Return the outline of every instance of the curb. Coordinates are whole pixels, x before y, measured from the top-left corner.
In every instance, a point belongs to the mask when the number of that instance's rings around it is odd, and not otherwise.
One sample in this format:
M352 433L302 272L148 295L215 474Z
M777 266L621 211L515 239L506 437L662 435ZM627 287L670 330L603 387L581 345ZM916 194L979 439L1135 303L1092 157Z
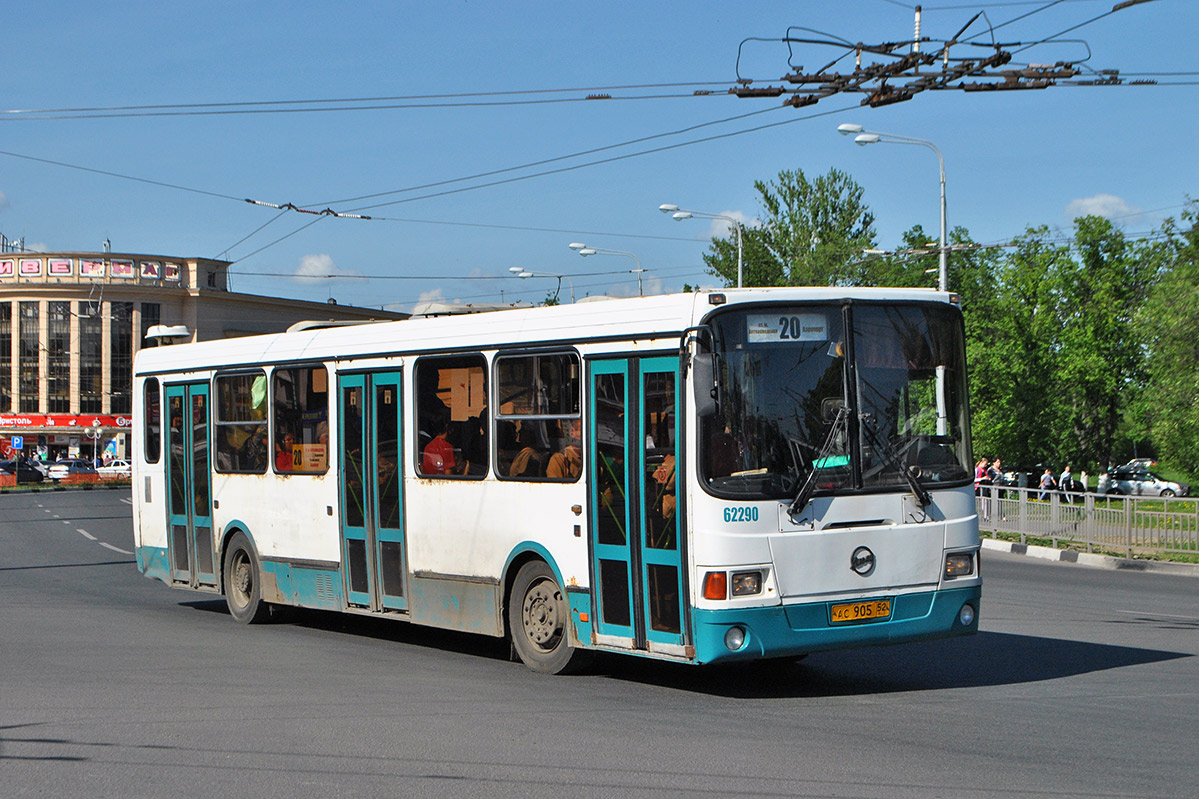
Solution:
M1094 568L1131 571L1162 573L1182 576L1199 577L1199 564L1191 564L1144 560L1135 560L1034 545L1030 545L987 538L982 538L982 548L984 549L1037 558L1052 561L1073 563Z

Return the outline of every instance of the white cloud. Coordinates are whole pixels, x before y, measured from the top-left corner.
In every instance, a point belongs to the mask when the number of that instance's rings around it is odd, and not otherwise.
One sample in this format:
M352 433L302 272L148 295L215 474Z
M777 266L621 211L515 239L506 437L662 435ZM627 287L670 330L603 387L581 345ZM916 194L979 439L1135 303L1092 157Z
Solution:
M419 296L417 303L434 302L445 301L444 291L440 288L439 288L428 291L422 292Z
M329 254L311 254L302 257L299 266L296 271L296 278L304 282L314 282L318 280L341 276L354 275L352 271L340 269Z
M1111 194L1101 193L1088 198L1076 199L1070 202L1066 209L1066 216L1071 220L1084 216L1096 216L1112 219L1140 215L1143 209L1131 206L1123 199Z
M10 203L8 199L6 194L2 191L0 191L0 210L4 210L10 207Z
M712 219L709 228L708 238L731 238L736 236L732 223L722 219ZM720 215L736 219L745 228L754 227L759 224L759 220L740 211L728 210L719 212Z

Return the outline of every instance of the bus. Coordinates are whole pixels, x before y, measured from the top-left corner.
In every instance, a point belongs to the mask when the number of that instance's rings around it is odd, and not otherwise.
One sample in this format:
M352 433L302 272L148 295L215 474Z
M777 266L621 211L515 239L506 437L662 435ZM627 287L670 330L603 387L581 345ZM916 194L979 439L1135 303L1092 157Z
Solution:
M133 505L137 565L144 575L178 589L223 595L234 620L259 623L287 605L360 614L508 639L518 659L540 673L576 671L598 650L695 664L729 663L976 633L981 598L980 543L972 485L963 320L956 295L925 289L833 288L730 289L351 325L299 323L284 333L143 349L135 359Z

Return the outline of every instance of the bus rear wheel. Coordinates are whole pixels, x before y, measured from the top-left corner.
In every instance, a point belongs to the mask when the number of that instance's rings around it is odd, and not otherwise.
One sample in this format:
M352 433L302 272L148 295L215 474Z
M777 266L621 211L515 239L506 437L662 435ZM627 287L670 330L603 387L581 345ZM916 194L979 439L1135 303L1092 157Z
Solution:
M508 624L513 645L522 662L534 671L550 674L568 673L585 667L590 660L590 653L576 648L568 641L569 607L551 569L543 561L530 561L522 566L518 572L508 602Z
M256 556L252 547L244 534L238 531L230 540L226 550L223 565L223 578L226 602L231 615L236 621L246 624L260 623L270 618L270 605L262 600L260 590L260 574Z

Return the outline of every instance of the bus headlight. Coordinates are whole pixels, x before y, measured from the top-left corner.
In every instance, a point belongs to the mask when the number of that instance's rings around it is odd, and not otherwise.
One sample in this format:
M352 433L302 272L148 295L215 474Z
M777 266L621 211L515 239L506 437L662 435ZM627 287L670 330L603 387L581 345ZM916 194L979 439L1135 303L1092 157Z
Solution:
M973 574L973 557L972 553L956 553L947 555L945 562L945 567L944 576L947 578L953 578L967 576Z
M740 649L745 645L746 633L743 627L737 626L732 626L726 633L724 637L724 641L727 648L731 651L735 651Z
M762 590L762 574L759 570L758 571L742 572L733 573L731 577L732 596L746 596L759 594Z

